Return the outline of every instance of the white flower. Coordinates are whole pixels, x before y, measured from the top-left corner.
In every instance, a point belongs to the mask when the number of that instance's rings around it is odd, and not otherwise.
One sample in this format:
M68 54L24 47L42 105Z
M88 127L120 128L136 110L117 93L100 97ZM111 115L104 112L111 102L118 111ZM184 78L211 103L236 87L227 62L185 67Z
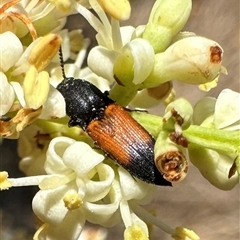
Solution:
M96 0L91 0L90 3L95 12L99 15L100 20L97 18L85 8L77 3L76 8L78 12L84 16L95 29L97 32L96 38L98 42L99 46L93 48L90 52L88 58L88 65L92 70L92 71L111 82L114 82L114 70L115 64L120 65L122 61L130 55L132 59L133 72L133 76L130 83L138 84L145 80L151 71L153 67L154 59L154 52L150 44L145 40L137 37L141 34L136 29L130 26L124 27L119 28L119 21L111 17L111 24L109 21L105 13L101 7ZM114 62L118 59L118 63ZM119 78L121 81L123 80Z
M0 35L0 53L4 61L1 61L0 68L1 83L2 87L0 93L1 103L0 101L1 116L13 111L18 111L16 115L12 117L9 121L2 122L1 135L5 137L18 136L15 133L20 131L40 116L42 118L53 118L65 116L65 102L61 94L54 88L49 85L49 76L47 72L42 70L47 66L58 50L61 40L59 36L55 34L49 34L43 37L38 38L31 43L25 50L17 36L11 32L6 32Z
M96 152L88 145L81 141L76 141L70 138L64 137L58 137L53 139L50 143L46 154L45 167L46 174L20 178L8 178L8 174L5 172L0 173L0 189L3 190L15 186L39 185L40 189L34 198L32 203L34 212L43 224L36 233L34 239L78 239L86 221L106 227L112 227L119 223L122 219L126 229L124 235L126 240L136 239L132 237L136 235L141 235L148 239L148 230L145 221L154 224L169 234L173 234L174 230L149 213L140 206L151 202L156 187L154 186L133 178L126 170L111 163L103 162L104 156ZM30 152L21 150L22 154L33 154ZM36 144L25 141L28 145Z
M237 168L239 173L239 159L238 155L240 150L239 146L240 114L240 94L229 89L224 89L219 95L217 99L209 97L204 98L195 105L193 115L193 122L196 124L201 126L205 131L217 129L216 130L218 134L216 137L213 133L209 139L210 142L206 144L202 143L189 145L189 153L191 161L200 171L205 178L213 185L223 190L230 190L236 186L239 181L239 176L235 171ZM206 145L205 148L199 146L202 145ZM201 133L203 137L205 133ZM232 173L232 168L235 169ZM236 169L234 166L236 164Z
M210 97L204 98L197 103L194 108L193 120L195 124L205 126L209 126L211 123L217 129L222 129L234 131L240 129L240 93L233 91L229 89L224 89L219 95L217 99Z

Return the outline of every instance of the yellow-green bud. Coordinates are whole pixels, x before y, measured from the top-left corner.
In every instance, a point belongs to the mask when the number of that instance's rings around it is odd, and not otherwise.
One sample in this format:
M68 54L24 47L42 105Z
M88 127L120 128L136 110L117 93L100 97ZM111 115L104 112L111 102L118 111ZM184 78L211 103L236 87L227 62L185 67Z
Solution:
M193 36L184 38L176 42L167 48L165 52L156 54L155 57L155 62L153 70L148 77L142 84L146 87L152 87L157 86L161 83L175 79L185 83L197 85L211 82L219 76L221 72L225 73L225 68L221 65L222 59L223 50L220 45L216 42L206 38L197 36Z
M62 41L60 36L56 34L50 33L45 36L41 38L39 42L35 45L31 51L30 55L29 53L28 61L30 64L35 66L38 71L40 71L44 69L50 62L54 56L55 56L58 51Z
M191 0L157 0L154 5L151 12L150 17L145 30L143 34L143 38L147 39L152 45L156 54L163 51L169 46L174 35L175 35L183 28L187 21L191 12L192 2Z

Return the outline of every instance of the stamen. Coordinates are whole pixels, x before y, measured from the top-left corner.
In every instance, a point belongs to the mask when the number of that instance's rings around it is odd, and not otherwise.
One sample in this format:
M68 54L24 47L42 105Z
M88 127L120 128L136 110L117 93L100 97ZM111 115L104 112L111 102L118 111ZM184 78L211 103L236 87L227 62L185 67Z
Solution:
M8 178L9 175L8 174L6 171L2 171L4 172L0 172L0 190L8 190L11 186L12 188L12 185Z
M151 223L159 228L165 232L172 235L174 233L174 229L171 228L163 222L158 218L154 216L148 212L143 208L139 205L135 204L130 204L131 209L135 212L135 214L145 222Z
M119 21L114 19L114 18L111 19L112 31L112 39L114 51L115 50L117 51L120 50L123 46L121 35Z
M120 210L123 221L124 224L126 228L130 227L133 223L131 217L130 209L127 201L126 201L122 199L120 203Z
M86 8L82 6L83 5L77 3L75 6L77 11L82 15L95 30L95 31L99 32L97 31L100 31L98 30L103 28L103 25L99 19Z
M66 193L63 198L64 203L65 207L69 210L74 210L80 207L83 203L83 201L79 194L75 191L74 190L70 192L68 192Z
M64 185L70 182L76 178L76 174L73 172L70 173L70 174L58 175L54 175L50 177L45 178L39 183L39 187L41 190L54 189L62 185Z
M100 19L100 20L95 16L87 9L79 4L76 4L76 9L89 23L98 33L96 37L99 44L100 45L107 46L108 48L112 48L111 33L111 25L105 13L101 7L96 0L90 0L90 3L93 9L97 14Z
M31 186L36 186L47 177L49 176L47 175L41 175L37 176L32 176L17 178L9 178L9 180L11 183L13 187Z
M2 5L2 7L0 9L0 14L4 13L6 10L20 2L22 0L11 0L13 1L9 1Z
M21 1L19 0L15 0L5 3L0 9L0 14L2 14L2 16L0 22L1 23L5 18L10 17L12 16L17 18L25 24L29 30L30 33L34 41L37 37L37 33L36 30L33 25L30 19L25 15L21 13L11 11L7 12L5 12L6 10L19 3Z
M49 224L45 223L36 231L36 232L33 237L33 240L39 240L42 238L38 236L41 234L40 233L45 230L49 227Z
M79 68L81 68L84 60L85 60L88 46L90 45L90 39L84 39L84 44L82 48L79 52L77 56L77 58L74 64Z
M33 40L37 39L37 34L36 30L34 26L28 17L27 17L23 14L22 14L15 12L11 12L12 15L17 18L21 21L26 24L27 28L28 28L31 35L33 39Z

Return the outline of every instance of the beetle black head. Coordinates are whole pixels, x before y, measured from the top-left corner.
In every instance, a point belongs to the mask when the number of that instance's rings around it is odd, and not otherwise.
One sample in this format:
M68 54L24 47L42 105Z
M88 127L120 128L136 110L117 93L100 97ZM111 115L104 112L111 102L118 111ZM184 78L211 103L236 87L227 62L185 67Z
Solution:
M91 83L81 79L65 78L57 87L58 91L62 94L65 100L66 104L66 111L68 116L70 117L69 126L74 126L78 125L85 130L88 125L92 120L97 119L101 119L103 115L105 108L110 104L114 102L109 98L96 87Z

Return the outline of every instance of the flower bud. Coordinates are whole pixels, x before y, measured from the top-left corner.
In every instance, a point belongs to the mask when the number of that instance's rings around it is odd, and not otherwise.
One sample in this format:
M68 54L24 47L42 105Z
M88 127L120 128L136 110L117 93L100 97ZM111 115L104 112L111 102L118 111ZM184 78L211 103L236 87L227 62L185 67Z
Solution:
M166 51L155 55L155 62L153 70L147 79L143 83L145 87L153 87L158 85L161 83L175 79L185 83L197 85L211 82L217 79L221 72L226 73L225 68L221 64L223 51L220 45L214 41L203 37L195 36L191 36L193 37L184 38L176 42L166 49Z
M163 52L169 45L174 35L176 34L183 28L187 21L191 12L192 2L191 0L157 0L154 5L151 12L150 17L145 30L142 37L146 39L150 42L154 49L155 53Z
M165 131L161 131L158 137L154 147L155 163L157 168L163 175L163 176L167 181L172 182L177 182L181 181L186 177L188 169L188 164L187 160L182 151L184 149L180 146L179 146L173 142L168 137L169 133Z
M236 173L230 178L228 177L229 171L232 165L234 160L228 156L216 151L214 151L210 149L202 148L197 145L191 143L190 145L189 143L189 154L191 162L197 167L203 176L205 178L213 185L218 188L222 190L230 190L234 188L237 183L238 185L238 174Z
M106 12L112 17L118 20L125 20L129 19L131 12L131 8L130 4L128 0L98 0L99 4L101 5L105 12Z

